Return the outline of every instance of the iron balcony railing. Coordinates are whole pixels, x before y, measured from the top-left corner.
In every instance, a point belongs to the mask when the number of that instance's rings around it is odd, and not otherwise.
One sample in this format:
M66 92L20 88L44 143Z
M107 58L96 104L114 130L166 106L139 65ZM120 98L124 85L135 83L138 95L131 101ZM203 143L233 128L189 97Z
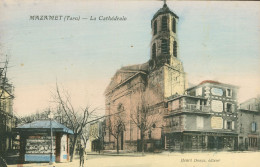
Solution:
M180 106L177 108L169 111L169 113L185 112L206 112L204 113L210 112L210 106L204 105L188 104L187 103L182 106Z

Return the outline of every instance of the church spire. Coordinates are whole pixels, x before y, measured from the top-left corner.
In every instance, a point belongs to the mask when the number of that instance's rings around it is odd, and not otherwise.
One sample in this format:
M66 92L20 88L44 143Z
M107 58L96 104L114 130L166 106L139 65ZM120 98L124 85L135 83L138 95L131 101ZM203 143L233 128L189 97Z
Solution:
M163 7L167 7L166 0L162 0L164 1L164 3Z

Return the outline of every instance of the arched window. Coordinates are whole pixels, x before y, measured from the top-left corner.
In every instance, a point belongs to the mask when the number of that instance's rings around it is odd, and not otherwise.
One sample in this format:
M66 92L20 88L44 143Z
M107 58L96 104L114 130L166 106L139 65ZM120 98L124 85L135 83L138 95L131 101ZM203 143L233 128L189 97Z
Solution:
M167 26L168 28L167 23L167 16L163 16L162 19L162 26L161 30L163 31L167 31Z
M177 42L175 40L173 43L173 56L176 57L177 57Z
M172 30L175 34L176 32L176 22L174 17L172 20Z
M157 21L155 19L154 24L154 28L153 26L154 34L155 36L157 33Z
M161 47L161 51L163 54L167 54L168 52L168 41L166 39L162 39Z
M155 59L156 57L156 44L154 43L152 47L152 59Z

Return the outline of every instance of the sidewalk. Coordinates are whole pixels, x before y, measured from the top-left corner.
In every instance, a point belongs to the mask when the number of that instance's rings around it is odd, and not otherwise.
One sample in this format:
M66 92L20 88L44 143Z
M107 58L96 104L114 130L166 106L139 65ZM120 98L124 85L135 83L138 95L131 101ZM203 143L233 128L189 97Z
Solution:
M103 150L99 153L100 152L87 152L87 155L93 155L108 156L136 156L134 157L139 156L143 156L141 152L136 152L123 150L119 150L119 154L118 155L116 150Z
M75 167L79 166L79 159L78 157L74 157L76 158L72 161L74 162L69 162L55 163L51 165L50 164L45 162L37 163L32 163L18 164L8 165L8 167L39 167L37 166L46 167Z
M87 159L85 162L85 167L174 167L172 166L181 167L221 167L225 166L248 167L260 167L260 161L258 161L260 156L260 152L191 152L189 153L165 152L157 154L147 153L143 156L130 156L135 153L122 153L121 156L109 156L111 155L115 155L113 151L108 153L92 155L87 155ZM79 167L79 160L77 156L76 156L73 162L57 163L53 165L49 165L48 163L33 163L8 165L8 167Z

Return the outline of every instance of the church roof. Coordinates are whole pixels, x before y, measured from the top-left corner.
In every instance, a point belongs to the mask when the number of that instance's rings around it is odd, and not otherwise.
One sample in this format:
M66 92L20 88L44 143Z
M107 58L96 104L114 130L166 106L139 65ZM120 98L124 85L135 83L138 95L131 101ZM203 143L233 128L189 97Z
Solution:
M167 5L168 4L164 4L163 7L158 10L154 15L152 20L153 20L158 16L162 14L164 14L169 13L173 15L174 17L179 18L176 14L171 11Z
M146 63L133 65L126 66L122 67L115 73L113 78L112 78L110 83L107 87L105 91L105 94L110 91L127 81L137 76L137 74L142 74L146 75L147 74L149 69L149 65L147 61ZM116 79L119 75L123 76L121 82L117 82Z
M132 70L137 72L138 71L142 71L147 72L149 68L149 67L148 63L142 63L144 64L139 64L127 66L121 67L121 69L119 70L125 71L123 70L131 71L132 71Z

